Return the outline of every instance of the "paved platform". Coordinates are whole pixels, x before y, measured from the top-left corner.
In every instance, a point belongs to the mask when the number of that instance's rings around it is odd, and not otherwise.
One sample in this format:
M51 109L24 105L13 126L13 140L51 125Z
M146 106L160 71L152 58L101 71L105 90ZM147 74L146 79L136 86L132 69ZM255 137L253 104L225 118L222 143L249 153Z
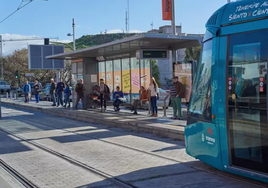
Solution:
M234 175L223 173L187 155L185 151L185 146L183 141L177 141L170 139L156 137L149 134L131 132L116 128L108 128L104 125L95 124L67 119L28 110L19 110L11 107L7 108L3 107L3 117L0 123L0 159L4 161L32 182L39 187L50 188L117 188L121 187L111 183L109 179L92 172L79 167L74 163L70 163L60 157L47 152L32 144L34 143L46 148L70 159L73 159L92 168L102 172L112 177L129 184L133 187L142 188L209 188L213 187L228 188L255 188L259 187L257 183ZM16 137L17 136L24 139L22 140Z
M33 102L25 103L21 100L14 101L3 99L2 102L3 105L23 109L54 115L59 117L63 117L75 120L91 123L107 125L107 126L121 128L132 131L152 134L161 137L169 138L177 140L184 140L184 128L186 124L186 121L175 120L169 119L172 115L172 111L168 110L168 117L163 117L163 111L158 113L160 117L156 118L147 116L148 111L140 111L140 115L132 115L128 109L122 109L120 113L114 112L110 106L106 113L101 113L99 109L85 110L77 110L67 109L60 107L52 107L50 102L41 102L37 104ZM184 112L186 111L184 108Z

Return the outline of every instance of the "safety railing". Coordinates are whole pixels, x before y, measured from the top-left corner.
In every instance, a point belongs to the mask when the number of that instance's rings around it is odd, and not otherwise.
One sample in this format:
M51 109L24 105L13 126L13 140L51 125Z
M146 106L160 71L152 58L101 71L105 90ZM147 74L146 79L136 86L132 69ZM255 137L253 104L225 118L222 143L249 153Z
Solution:
M15 92L10 91L12 92L6 92L6 100L9 100L7 99L12 100L16 100L17 98L17 93Z
M164 116L162 117L167 117L167 112L166 114L167 108L167 99L170 98L170 94L169 94L165 97L164 102Z

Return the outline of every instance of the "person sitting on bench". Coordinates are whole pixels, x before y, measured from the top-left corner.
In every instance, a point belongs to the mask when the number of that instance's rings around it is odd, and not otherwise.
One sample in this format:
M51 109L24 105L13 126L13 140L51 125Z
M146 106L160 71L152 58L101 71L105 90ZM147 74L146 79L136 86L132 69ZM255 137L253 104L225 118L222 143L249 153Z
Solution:
M120 111L120 110L119 106L121 102L120 98L123 98L124 96L122 91L120 91L120 87L118 86L117 85L116 90L114 93L114 97L113 95L114 101L113 105L115 109L115 111Z
M95 104L100 97L100 89L98 85L95 85L94 90L91 94L88 95L90 96L88 96L91 101L91 108L95 108Z
M147 91L144 86L141 86L141 88L139 92L140 92L140 99L138 99L134 100L131 110L134 111L135 116L136 115L138 114L137 111L138 106L142 106L142 104L146 103L148 100L148 95Z

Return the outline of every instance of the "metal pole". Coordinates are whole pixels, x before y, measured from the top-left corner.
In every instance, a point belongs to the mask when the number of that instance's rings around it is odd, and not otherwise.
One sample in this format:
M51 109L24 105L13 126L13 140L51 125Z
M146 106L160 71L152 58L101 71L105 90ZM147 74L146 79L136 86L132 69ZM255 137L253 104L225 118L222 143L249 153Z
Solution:
M72 23L73 31L73 49L75 52L76 48L75 37L75 21L73 17L73 25Z
M1 47L0 52L0 56L1 60L0 58L1 64L1 80L4 80L3 75L3 71L4 73L3 68L3 59L2 58L3 54L2 51L3 53L2 47L3 49L2 40L2 35L0 35L0 49Z
M171 0L171 4L172 16L171 24L172 34L175 35L176 35L176 30L175 15L175 1L173 0ZM175 50L173 50L173 55L172 55L174 63L175 62L177 62L177 51Z
M1 80L3 80L3 66L2 51L2 37L0 34L0 44L1 42L0 46L1 50L0 48L0 54L1 68ZM2 119L2 113L1 108L2 104L1 100L2 94L0 90L0 119Z
M129 16L129 0L126 1L128 1L127 4L128 8L128 12L127 17L128 21L127 25L128 23L128 34L130 29L129 26L130 19Z
M56 73L56 82L59 83L60 79L60 70L57 70Z
M166 111L167 109L167 105L166 101L170 96L170 94L169 94L165 97L164 102L164 116L162 117L167 117Z

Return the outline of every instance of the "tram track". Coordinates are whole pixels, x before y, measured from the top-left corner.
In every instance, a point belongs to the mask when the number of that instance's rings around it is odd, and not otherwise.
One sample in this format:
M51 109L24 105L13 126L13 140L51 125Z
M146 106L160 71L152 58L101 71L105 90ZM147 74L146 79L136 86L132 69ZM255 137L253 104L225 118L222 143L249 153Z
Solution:
M156 157L174 162L183 164L194 169L205 172L215 175L228 178L239 181L244 183L262 188L268 187L268 185L264 183L257 181L238 176L219 171L213 168L213 170L210 170L202 168L189 165L181 161L166 157L148 152L116 143L113 142L100 139L94 136L88 136L63 128L56 127L54 126L48 125L39 121L36 121L32 119L30 120L20 117L12 116L15 118L13 119L22 120L28 122L32 122L37 123L44 126L54 128L52 129L62 130L66 132L85 137L97 140L104 143L113 145L138 152ZM29 141L29 139L19 136L14 133L9 131L2 128L0 128L0 130L15 137L33 145L43 150L55 155L72 163L88 170L108 179L108 180L112 180L112 182L124 188L125 187L133 188L134 186L126 182L120 180L106 173L78 161L60 153L59 153L33 141Z
M137 187L132 185L117 178L112 176L112 175L106 173L90 166L74 159L58 152L42 145L37 143L33 141L30 141L22 136L17 135L14 133L10 131L0 128L0 132L1 131L18 139L34 146L55 156L56 156L73 164L91 172L109 181L113 184L123 188L137 188ZM9 168L11 171L11 173L15 172L15 175L19 177L17 178L21 177L21 180L25 180L25 183L29 182L29 187L26 188L39 188L28 180L13 169L9 166ZM2 165L1 162L2 162L0 159L0 165ZM3 164L5 164L8 166L7 164L3 162Z
M14 178L21 184L26 188L39 188L39 186L38 186L29 180L24 176L18 172L9 165L2 160L0 158L0 167L1 167Z

